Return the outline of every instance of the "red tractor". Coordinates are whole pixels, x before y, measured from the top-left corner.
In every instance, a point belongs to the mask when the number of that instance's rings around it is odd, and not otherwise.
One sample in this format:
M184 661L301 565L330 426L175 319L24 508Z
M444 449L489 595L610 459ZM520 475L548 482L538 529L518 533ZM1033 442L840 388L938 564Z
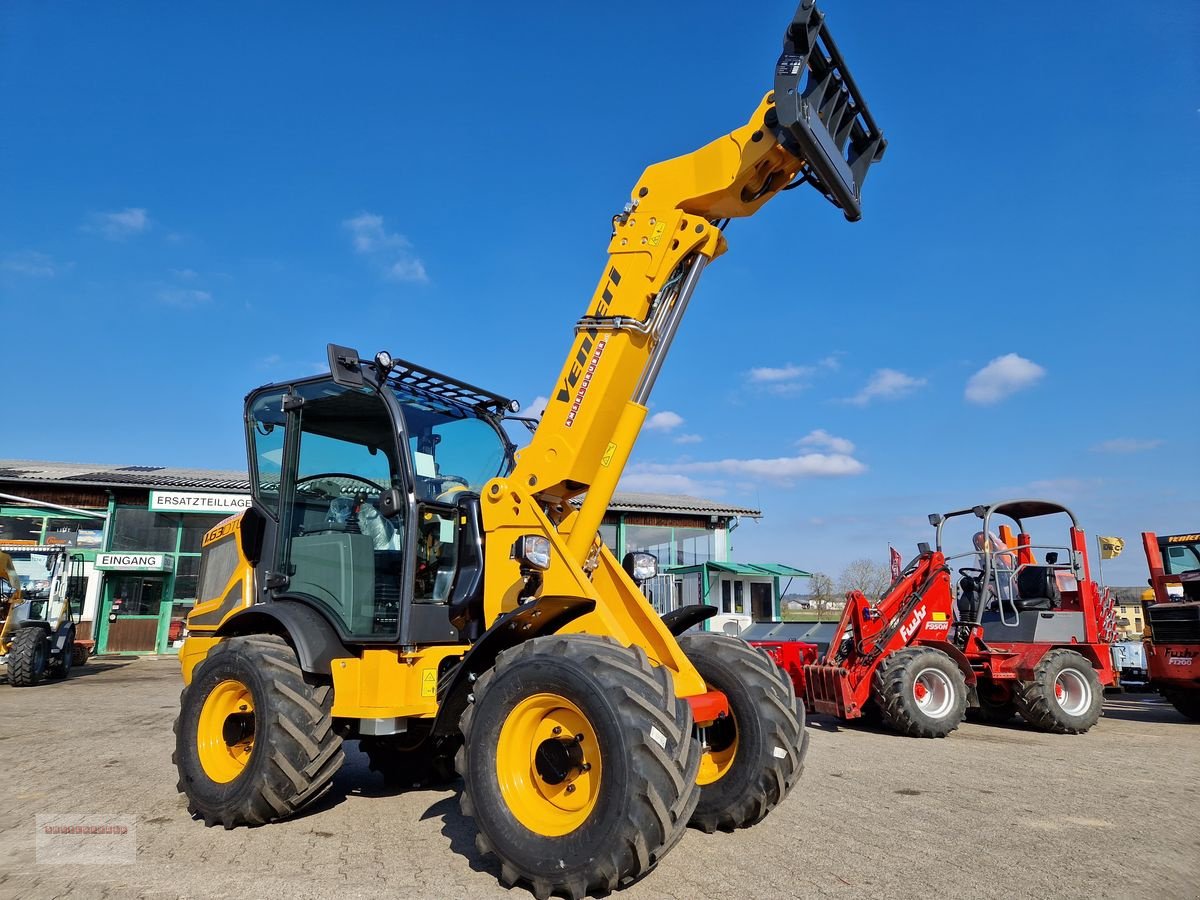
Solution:
M1154 593L1154 601L1145 603L1145 621L1144 642L1150 685L1161 693L1181 713L1194 721L1200 721L1200 533L1158 536L1146 531L1141 535L1150 573L1150 586ZM1178 585L1179 594L1169 591L1167 585Z
M1056 733L1084 733L1099 720L1105 687L1115 682L1109 647L1112 637L1112 603L1092 581L1084 534L1070 510L1045 500L1012 500L928 517L936 530L935 550L925 544L877 603L852 591L823 663L804 666L806 699L811 710L849 720L864 716L878 717L903 735L942 738L958 726L970 708L973 718L995 723L1008 721L1017 713L1033 727ZM980 519L970 550L946 557L941 540L946 524L966 515ZM1066 544L1034 544L1025 523L1051 516L1070 518ZM952 565L960 566L957 592L952 579Z

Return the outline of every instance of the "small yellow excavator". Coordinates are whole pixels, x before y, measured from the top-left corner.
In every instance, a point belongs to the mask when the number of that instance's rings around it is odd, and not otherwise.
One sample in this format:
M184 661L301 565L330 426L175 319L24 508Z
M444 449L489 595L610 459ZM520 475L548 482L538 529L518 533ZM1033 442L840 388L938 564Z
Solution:
M6 666L9 685L20 687L32 686L45 680L67 678L74 664L85 662L91 642L76 641L76 629L83 609L82 584L82 558L60 545L0 544L0 663ZM18 572L17 561L24 563L30 583L26 587Z
M252 390L244 406L253 504L203 537L199 593L180 655L184 682L174 758L190 811L208 825L259 825L288 817L326 791L343 760L343 740L357 739L375 769L410 779L455 768L463 779L461 809L476 822L479 848L498 857L504 884L524 884L538 897L608 893L644 875L694 826L705 831L742 829L761 820L786 797L802 773L807 741L802 708L787 677L768 656L735 637L689 630L714 612L711 606L686 607L659 617L639 588L658 566L648 553L615 558L597 532L647 412L647 401L706 264L726 251L725 226L784 192L807 183L856 221L863 179L887 146L812 0L804 0L788 26L772 86L745 124L692 153L647 168L613 222L607 262L529 445L517 454L502 425L519 407L500 395L381 352L368 359L349 347L328 346L329 371Z

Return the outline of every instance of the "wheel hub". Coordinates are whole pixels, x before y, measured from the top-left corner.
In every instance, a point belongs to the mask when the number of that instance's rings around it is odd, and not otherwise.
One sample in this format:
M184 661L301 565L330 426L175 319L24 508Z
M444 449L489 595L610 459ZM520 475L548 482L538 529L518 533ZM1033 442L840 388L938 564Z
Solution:
M497 747L496 770L501 793L510 812L523 826L540 835L561 836L573 831L587 820L598 800L602 776L601 752L594 727L582 709L572 701L557 694L539 693L524 698L511 710L501 729Z
M939 719L949 714L954 707L955 699L955 690L949 678L939 669L931 667L922 670L916 676L913 683L913 697L919 709L930 718Z
M583 734L567 738L553 737L542 741L535 753L534 767L540 778L548 785L558 785L584 771L585 762L582 746Z
M214 782L227 783L236 779L245 769L253 750L255 723L253 698L248 688L237 679L228 679L215 685L203 702L197 725L197 751L203 771Z

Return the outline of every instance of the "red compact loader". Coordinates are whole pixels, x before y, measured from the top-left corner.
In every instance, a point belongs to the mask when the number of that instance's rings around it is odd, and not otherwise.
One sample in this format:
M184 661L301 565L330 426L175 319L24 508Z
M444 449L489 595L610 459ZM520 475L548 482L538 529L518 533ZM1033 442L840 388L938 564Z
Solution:
M1145 603L1145 623L1144 642L1150 686L1157 690L1181 713L1194 721L1200 721L1200 533L1158 536L1150 531L1141 535L1150 573L1150 584L1155 600ZM1168 589L1168 585L1177 587L1177 592Z
M994 723L1008 721L1017 713L1035 728L1058 733L1084 733L1099 720L1104 688L1115 681L1109 646L1112 639L1112 601L1092 581L1084 534L1070 510L1045 500L1013 500L928 517L936 530L935 550L926 543L876 604L852 591L823 663L805 666L805 698L813 711L846 719L875 715L904 735L941 738L956 728L970 709L974 718ZM968 552L946 557L942 547L943 528L950 519L977 516L981 525ZM1024 526L1031 520L1064 515L1070 520L1066 544L1035 544ZM960 565L957 592L952 579L952 564Z

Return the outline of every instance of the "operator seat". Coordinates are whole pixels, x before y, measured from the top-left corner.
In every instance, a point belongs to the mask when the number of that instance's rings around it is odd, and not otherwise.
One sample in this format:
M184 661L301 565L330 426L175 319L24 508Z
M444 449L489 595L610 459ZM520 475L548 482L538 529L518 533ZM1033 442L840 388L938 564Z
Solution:
M479 494L464 491L455 495L460 524L457 571L450 592L448 607L451 622L459 631L464 642L473 643L484 631L484 608L482 536L483 530Z
M1018 570L1015 581L1016 589L1015 606L1018 611L1043 610L1052 610L1061 606L1061 593L1058 586L1055 570L1048 566L1023 566Z

